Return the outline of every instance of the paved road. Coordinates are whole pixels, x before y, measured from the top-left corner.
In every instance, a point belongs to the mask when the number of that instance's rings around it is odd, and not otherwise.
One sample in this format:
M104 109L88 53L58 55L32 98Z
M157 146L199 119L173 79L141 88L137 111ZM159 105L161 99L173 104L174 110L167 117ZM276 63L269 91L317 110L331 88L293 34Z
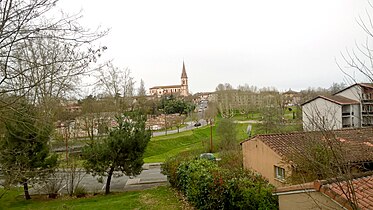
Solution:
M160 164L158 163L153 163L151 164L144 164L142 173L138 176L134 177L122 176L113 176L111 182L111 192L120 192L134 190L138 190L147 189L151 187L157 186L164 185L168 184L167 177L161 173ZM103 178L103 183L99 183L97 180L97 177L93 177L92 175L81 172L82 179L79 185L83 187L89 192L104 192L105 190L106 177ZM30 194L45 194L45 191L42 186L35 186L35 188L30 190ZM66 185L60 191L60 193L65 194L67 193Z
M180 132L196 129L199 128L194 126L195 122L186 122L187 126L185 127L180 128L179 131ZM157 132L156 131L152 133L153 136L157 136L166 135L166 133L165 131L161 131ZM201 127L207 125L207 124L206 120L200 119L198 122L202 123L200 124L202 125L198 127ZM167 135L170 134L178 133L178 130L176 129L174 130L169 130L167 131Z

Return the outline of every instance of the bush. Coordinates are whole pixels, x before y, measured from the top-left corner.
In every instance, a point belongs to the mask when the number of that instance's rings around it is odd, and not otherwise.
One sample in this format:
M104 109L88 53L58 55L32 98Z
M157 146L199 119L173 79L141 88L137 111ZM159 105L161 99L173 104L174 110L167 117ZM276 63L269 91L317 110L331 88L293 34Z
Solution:
M218 163L219 167L226 169L233 170L238 170L242 169L243 163L242 151L241 149L237 149L235 150L228 150L222 151L220 152L220 156L221 160Z
M77 186L75 189L74 193L77 198L85 197L87 194L87 192L85 188L81 186Z
M209 192L212 187L211 185L214 181L213 176L208 170L217 170L217 165L215 162L204 159L200 159L191 161L182 163L178 169L177 176L179 181L178 185L178 189L184 193L189 201L191 201L194 205L203 209L211 209L211 205L209 197Z
M162 164L161 169L162 170L161 173L168 176L168 180L173 187L177 188L178 182L177 176L177 172L179 165L183 162L195 159L197 158L200 152L198 151L187 151L179 153L177 156L176 156L166 159L166 161Z
M172 185L184 194L188 200L199 209L278 209L278 204L277 197L272 195L273 187L261 177L254 174L248 171L240 170L231 170L220 168L217 166L216 162L203 159L195 159L193 160L177 162L172 166L178 165L176 174L174 173L168 173L169 179L174 181Z

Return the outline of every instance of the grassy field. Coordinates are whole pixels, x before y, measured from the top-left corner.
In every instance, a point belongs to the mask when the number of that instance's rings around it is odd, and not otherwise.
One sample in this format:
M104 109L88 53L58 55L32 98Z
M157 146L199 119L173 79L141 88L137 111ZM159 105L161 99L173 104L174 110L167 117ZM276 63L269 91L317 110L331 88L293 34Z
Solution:
M201 150L201 152L207 152L210 139L210 127L206 126L201 128L176 134L172 134L165 136L161 136L152 138L148 145L147 149L144 155L144 160L146 163L157 162L163 162L167 157L171 157L181 152L191 150ZM239 141L241 141L247 138L246 129L248 124L237 124L237 137ZM214 126L212 135L213 137L213 145L218 145L219 141L216 134L216 126Z
M23 198L21 189L8 191L4 197L0 198L0 209L30 209L45 210L54 209L58 210L61 209L98 210L103 209L107 210L118 209L138 209L136 210L145 209L171 209L169 210L178 209L185 209L185 204L181 202L174 190L167 186L159 187L142 191L127 192L114 194L106 196L100 195L78 199L69 197L65 197L53 200L48 199L44 197L34 197L30 200L27 201Z

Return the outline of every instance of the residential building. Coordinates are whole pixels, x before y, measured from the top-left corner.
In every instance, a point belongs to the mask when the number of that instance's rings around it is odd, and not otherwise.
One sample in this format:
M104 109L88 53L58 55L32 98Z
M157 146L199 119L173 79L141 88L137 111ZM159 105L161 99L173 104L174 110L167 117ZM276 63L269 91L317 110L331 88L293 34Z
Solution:
M289 106L299 105L301 100L301 97L299 92L294 91L290 89L287 91L282 93L283 101L284 105Z
M160 86L156 86L149 89L150 90L150 94L154 96L160 97L164 95L176 95L187 96L189 95L188 86L188 79L186 71L184 62L183 61L183 65L181 77L181 85L174 85Z
M373 209L373 175L365 175L367 176L356 177L349 181L349 184L341 179L333 179L329 181L323 180L319 180L309 183L302 184L279 188L277 189L275 194L278 195L279 201L279 210L292 210L327 209ZM354 201L357 205L357 208L353 208L350 201ZM352 199L354 196L356 200Z
M292 159L298 154L309 154L313 145L325 143L325 132L295 132L297 133L259 135L247 140L241 142L243 155L243 165L245 169L249 169L261 174L265 178L272 184L277 187L285 186L291 184L287 179L292 175L293 171ZM329 133L328 141L337 143L343 154L341 162L352 169L359 169L355 171L369 170L373 169L373 141L372 128L358 128L360 129L337 130Z
M201 101L214 101L216 96L217 95L213 92L199 92L193 95L193 102L197 104L198 103Z
M348 87L330 96L318 96L302 104L303 124L303 128L305 131L324 130L322 129L331 130L346 128L355 128L373 126L373 84L363 83L359 83Z

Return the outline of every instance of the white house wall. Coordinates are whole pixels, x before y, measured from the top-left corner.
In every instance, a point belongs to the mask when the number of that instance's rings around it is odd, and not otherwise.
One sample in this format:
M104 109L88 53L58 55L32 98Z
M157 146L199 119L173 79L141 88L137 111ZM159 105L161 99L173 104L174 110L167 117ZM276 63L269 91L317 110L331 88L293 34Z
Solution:
M330 130L335 129L342 129L342 107L335 103L329 101L322 98L318 98L308 103L303 105L303 111L302 109L303 119L303 128L305 131L320 130L321 128Z
M361 108L360 104L354 104L356 105L352 105L352 109L354 114L352 115L354 119L354 127L361 127L361 113L360 106Z
M359 85L355 85L336 94L334 95L341 96L354 100L359 101L361 101L362 91L360 86Z

